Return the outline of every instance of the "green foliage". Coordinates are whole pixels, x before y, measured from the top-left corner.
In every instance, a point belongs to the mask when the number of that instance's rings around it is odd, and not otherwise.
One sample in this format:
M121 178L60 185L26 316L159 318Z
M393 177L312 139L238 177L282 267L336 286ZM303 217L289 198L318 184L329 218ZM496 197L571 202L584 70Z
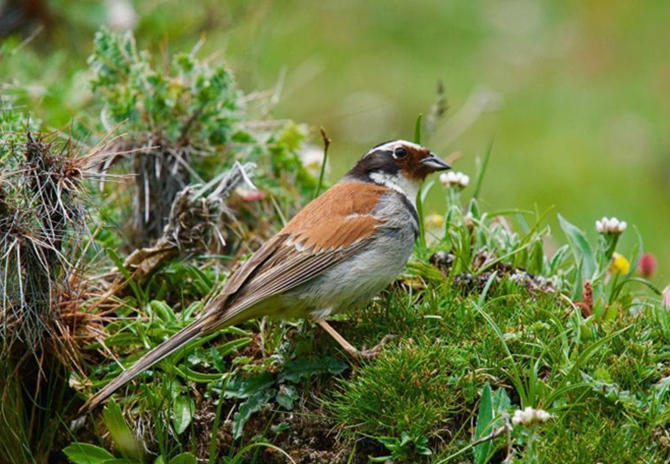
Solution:
M488 436L500 427L505 426L505 421L503 418L511 408L511 401L505 389L499 388L493 394L490 384L486 383L480 394L480 403L477 416L475 432L473 438L476 441ZM492 456L495 449L494 445L492 441L486 441L475 446L473 450L474 464L484 464L488 462Z
M597 401L586 400L578 407L571 408L568 414L560 415L546 430L536 445L535 456L521 455L519 461L524 463L537 462L537 457L542 457L542 462L559 462L573 464L592 461L596 459L606 462L637 462L642 455L648 457L650 462L665 462L670 454L657 433L650 433L634 421L613 410L605 411L599 406Z
M123 456L131 459L140 460L143 456L144 452L142 444L132 432L123 417L119 406L116 402L112 400L106 406L103 416L103 420L107 429L110 433L110 437L116 448Z
M403 460L411 458L417 455L422 456L431 456L432 452L428 445L428 439L424 436L412 436L406 432L402 432L400 438L392 437L377 437L378 441L383 444L388 451L392 451L390 455L377 457L369 457L369 462L387 462L390 460Z
M242 436L245 424L251 415L273 400L283 408L290 411L294 409L294 404L299 398L297 387L305 381L309 381L312 377L325 374L332 375L338 375L346 369L346 365L340 361L330 358L295 359L283 362L277 374L264 370L259 366L250 365L252 371L259 371L249 375L239 374L225 381L225 388L224 397L244 400L240 405L234 417L233 436L236 440Z
M13 100L3 96L0 102L0 162L15 163L17 160L15 154L19 147L27 142L26 134L30 132L36 132L40 126L40 121L12 106ZM4 171L16 166L11 164L7 166L2 166Z
M121 458L117 458L108 451L101 447L84 443L75 442L66 447L63 452L73 464L137 464L141 462L150 462L148 461L142 461L126 457ZM195 456L191 453L182 453L167 461L161 454L152 462L155 464L191 464L196 464L197 460Z
M193 419L195 412L195 404L193 398L185 395L181 395L175 398L173 407L174 411L174 417L173 424L176 434L181 434L187 430Z
M97 446L84 443L73 443L64 449L63 451L68 458L75 464L101 464L113 460L114 456L104 449Z
M118 34L101 29L95 36L93 54L88 60L95 77L91 83L93 91L103 104L105 113L109 118L108 124L115 125L127 122L126 130L135 133L149 132L161 135L169 143L176 143L181 139L193 138L197 142L204 141L214 146L225 144L233 140L240 141L245 135L236 133L236 124L242 119L241 94L236 88L230 71L221 66L214 69L194 59L193 54L176 54L167 69L155 68L152 57L147 51L138 51L132 33Z

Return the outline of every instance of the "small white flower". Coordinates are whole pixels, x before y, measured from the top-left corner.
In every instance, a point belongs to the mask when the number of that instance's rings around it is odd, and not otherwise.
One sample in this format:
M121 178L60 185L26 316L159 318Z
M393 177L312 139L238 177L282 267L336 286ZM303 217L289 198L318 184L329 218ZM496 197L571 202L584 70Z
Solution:
M627 224L625 221L621 221L614 217L610 218L604 217L601 219L596 221L595 226L598 233L603 234L614 234L619 235L623 233L627 228Z
M448 173L443 173L439 176L439 180L445 188L451 187L453 186L462 189L466 188L469 184L470 179L467 175L461 172L449 171Z
M512 421L512 425L522 425L527 427L546 422L554 416L545 411L541 409L536 409L529 407L524 408L526 409L515 411Z

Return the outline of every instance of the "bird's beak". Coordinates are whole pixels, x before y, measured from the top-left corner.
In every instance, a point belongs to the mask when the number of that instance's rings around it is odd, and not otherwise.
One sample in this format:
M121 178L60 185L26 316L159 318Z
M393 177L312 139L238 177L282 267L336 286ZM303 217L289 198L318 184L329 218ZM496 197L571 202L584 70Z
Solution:
M444 161L438 157L438 156L431 152L429 155L421 160L421 163L429 168L433 172L442 171L451 169L451 167Z

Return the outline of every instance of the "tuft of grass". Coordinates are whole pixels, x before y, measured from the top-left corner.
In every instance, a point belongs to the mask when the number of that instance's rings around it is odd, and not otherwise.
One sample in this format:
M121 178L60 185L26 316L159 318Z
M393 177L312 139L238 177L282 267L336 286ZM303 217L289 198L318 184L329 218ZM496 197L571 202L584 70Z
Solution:
M670 457L670 450L662 438L664 434L659 431L651 434L637 423L620 412L604 409L595 401L586 401L580 407L574 408L567 414L561 417L548 427L537 444L536 455L532 456L522 452L518 461L524 463L537 462L537 456L542 456L543 462L560 462L568 464L599 461L604 462L638 462L641 456L646 456L649 462L666 462Z
M341 384L341 390L333 396L331 407L334 415L343 428L355 428L358 433L373 436L399 436L404 432L413 437L432 436L439 430L450 427L451 419L461 413L466 403L457 379L467 361L458 347L436 340L422 337L416 340L406 340L394 347L385 351L375 362L363 366L352 378Z
M16 463L45 462L51 454L65 413L72 402L71 390L68 384L68 372L81 370L80 346L90 337L91 318L81 310L82 302L92 296L85 275L92 255L91 236L87 229L84 182L89 175L87 170L95 162L96 152L81 155L81 148L70 141L60 141L54 136L32 131L37 126L21 113L10 108L1 108L0 116L0 289L0 428L12 432L0 434L0 461Z

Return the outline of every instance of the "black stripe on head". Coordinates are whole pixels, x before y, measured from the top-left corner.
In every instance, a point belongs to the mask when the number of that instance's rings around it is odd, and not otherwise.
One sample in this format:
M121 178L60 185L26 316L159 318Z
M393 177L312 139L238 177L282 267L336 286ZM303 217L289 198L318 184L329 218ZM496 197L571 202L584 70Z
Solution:
M374 148L364 156L347 174L348 177L352 177L364 181L370 181L370 173L382 173L396 176L400 170L391 150L375 150Z

